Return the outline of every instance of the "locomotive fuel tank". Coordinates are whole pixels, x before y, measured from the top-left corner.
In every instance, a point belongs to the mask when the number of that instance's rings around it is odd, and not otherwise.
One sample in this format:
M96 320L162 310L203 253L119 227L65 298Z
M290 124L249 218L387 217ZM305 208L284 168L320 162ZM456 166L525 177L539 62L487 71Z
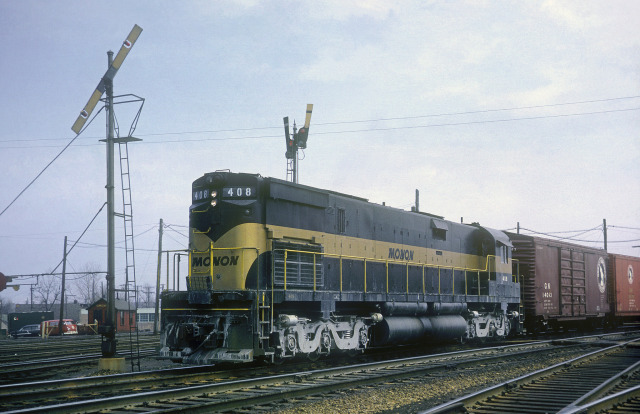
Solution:
M444 340L464 337L467 331L467 322L461 315L442 315L440 316L434 316L410 317L406 316L388 317L384 318L382 322L376 325L374 333L375 341L375 346L414 343L423 341Z

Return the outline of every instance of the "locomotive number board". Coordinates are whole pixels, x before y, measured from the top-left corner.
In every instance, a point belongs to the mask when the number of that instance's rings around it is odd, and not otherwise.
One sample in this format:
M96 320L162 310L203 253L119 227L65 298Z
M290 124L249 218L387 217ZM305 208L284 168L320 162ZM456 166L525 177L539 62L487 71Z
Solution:
M223 188L222 197L229 199L245 199L256 198L256 191L255 187L242 187L239 186L235 187L227 187Z

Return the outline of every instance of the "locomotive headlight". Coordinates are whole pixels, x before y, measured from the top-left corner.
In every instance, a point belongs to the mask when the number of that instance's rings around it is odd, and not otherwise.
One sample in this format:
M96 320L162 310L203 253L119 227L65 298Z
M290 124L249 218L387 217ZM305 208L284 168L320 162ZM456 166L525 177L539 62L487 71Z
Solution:
M217 200L215 199L214 198L211 202L211 206L214 207L217 205Z
M211 198L215 199L216 198L218 194L216 190L212 190L211 193Z

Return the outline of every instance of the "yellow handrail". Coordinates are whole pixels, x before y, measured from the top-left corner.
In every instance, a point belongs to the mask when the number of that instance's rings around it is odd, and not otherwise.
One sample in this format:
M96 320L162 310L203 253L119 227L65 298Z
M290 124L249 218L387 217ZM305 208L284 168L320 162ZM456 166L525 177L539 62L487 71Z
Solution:
M466 267L450 266L446 266L423 263L384 259L380 259L338 254L289 249L284 249L284 291L287 287L286 278L286 265L288 253L295 253L312 254L314 258L314 269L313 274L314 282L314 292L317 288L316 255L321 255L325 257L333 257L339 259L339 288L341 293L343 290L343 259L356 260L362 260L364 265L364 294L367 290L366 283L367 272L366 274L367 261L374 262L385 263L386 273L386 293L389 293L389 264L402 264L406 266L406 293L409 294L409 266L420 266L422 269L422 276L423 294L426 294L425 279L425 268L438 268L438 294L441 294L441 269L452 270L452 294L455 294L455 271L460 271L464 272L465 288L465 295L468 295L468 279L467 272L478 273L478 296L481 296L481 280L480 273L485 272L489 272L490 260L496 261L497 256L493 255L487 255L484 269L477 269ZM486 279L490 280L490 274L488 274Z

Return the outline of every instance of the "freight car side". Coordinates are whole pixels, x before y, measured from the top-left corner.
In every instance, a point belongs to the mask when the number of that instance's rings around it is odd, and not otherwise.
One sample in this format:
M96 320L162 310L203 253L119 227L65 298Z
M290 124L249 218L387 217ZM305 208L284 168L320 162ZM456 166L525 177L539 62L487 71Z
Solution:
M612 324L617 325L624 323L635 323L640 322L640 258L636 257L614 254L609 254L609 268L608 279L609 297L612 314Z
M524 305L526 331L541 331L563 327L576 327L587 328L602 325L609 310L609 301L607 295L607 255L606 251L564 242L512 233L508 234L514 246L513 258L519 261L523 284L522 292Z

